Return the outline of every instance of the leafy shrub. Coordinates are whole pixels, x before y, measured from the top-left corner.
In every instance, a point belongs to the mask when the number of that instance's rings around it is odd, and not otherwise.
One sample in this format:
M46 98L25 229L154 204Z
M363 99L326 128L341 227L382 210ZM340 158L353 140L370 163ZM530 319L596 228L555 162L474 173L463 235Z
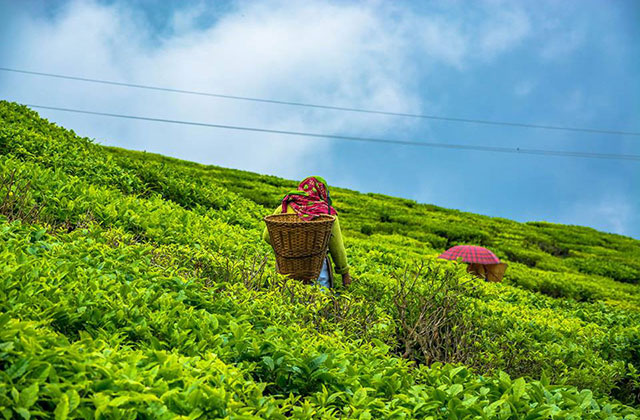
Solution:
M530 267L535 267L542 258L541 254L538 252L532 251L525 248L517 247L502 247L502 250L509 260L509 261L521 263L526 265Z
M490 247L492 235L473 226L468 226L465 224L461 223L459 224L455 224L435 226L429 229L431 232L439 236L447 239L446 247L448 248L456 245L469 244L481 245Z
M436 265L421 265L412 271L407 268L402 273L394 275L395 283L392 293L393 314L397 327L396 335L399 354L406 358L429 365L434 362L445 362L450 363L467 362L471 359L467 353L472 338L473 327L470 320L466 318L464 300L465 290L458 277L449 271L442 270Z
M541 250L551 255L556 257L565 258L570 255L569 249L568 247L559 245L559 244L546 241L537 241L536 243Z
M584 228L546 224L522 224L376 195L334 188L332 194L339 209L354 281L352 289L332 295L277 276L263 256L271 250L260 239L261 219L296 182L177 160L156 155L100 146L43 120L26 108L0 101L0 175L23 188L16 199L2 201L4 216L0 216L0 377L0 412L4 417L167 418L183 417L334 418L527 418L633 418L635 411L612 400L637 403L640 305L638 285L614 280L631 278L640 257L639 241ZM464 289L464 267L454 263L434 261L437 250L458 243L489 245L498 255L525 250L537 259L534 269L512 261L503 285L477 283ZM584 265L579 260L616 260L632 271L601 277L602 264ZM413 287L411 274L393 279L405 267L423 264L428 268ZM410 344L410 356L420 367L393 355L399 351L398 338ZM439 360L464 360L468 367L423 362ZM431 341L411 333L411 328L432 333ZM364 225L373 227L370 236L360 232ZM389 218L381 222L381 208Z
M374 232L373 228L372 226L368 224L365 224L361 226L360 232L368 236L372 235Z
M10 220L22 220L28 223L32 223L38 220L42 206L36 203L30 202L27 192L30 188L30 181L22 179L17 179L15 171L4 174L0 174L0 214L4 215Z
M608 259L589 256L589 258L571 258L569 263L576 267L580 272L608 277L618 281L630 283L640 283L640 267L636 267L624 262L613 259Z
M392 221L391 215L388 213L384 211L380 214L379 219L379 221L383 223L391 223Z

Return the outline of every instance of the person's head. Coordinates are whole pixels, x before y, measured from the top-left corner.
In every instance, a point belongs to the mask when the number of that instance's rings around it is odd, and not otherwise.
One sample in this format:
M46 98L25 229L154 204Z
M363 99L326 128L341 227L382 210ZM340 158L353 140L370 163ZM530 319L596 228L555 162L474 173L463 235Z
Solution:
M328 185L324 178L317 176L309 176L300 182L298 186L298 190L302 191L311 196L314 196L326 202L331 206L332 202L328 188Z
M310 176L301 181L295 191L291 191L285 195L282 201L282 213L286 213L289 206L291 206L299 216L305 220L310 220L322 214L337 215L337 211L332 206L332 201L327 186L326 182L323 178L316 176Z

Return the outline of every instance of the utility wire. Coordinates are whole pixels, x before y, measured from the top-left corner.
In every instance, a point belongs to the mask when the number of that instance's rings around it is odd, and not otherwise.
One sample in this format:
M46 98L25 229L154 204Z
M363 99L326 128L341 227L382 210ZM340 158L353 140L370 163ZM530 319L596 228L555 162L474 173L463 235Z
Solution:
M280 100L230 95L172 88L113 81L73 76L0 67L0 71L19 73L40 76L94 83L168 92L237 100L283 105L361 113L445 121L453 122L516 127L566 131L633 136L640 136L640 132L562 126L534 124L515 122L499 121L451 117L434 115L407 113L336 106L315 104Z
M316 138L344 140L351 141L414 146L462 150L539 155L587 158L610 159L636 161L640 161L640 155L594 153L586 152L515 148L488 146L483 146L439 143L364 137L305 132L230 125L158 118L110 113L66 108L31 104L26 104L26 106L43 109L110 117L137 120L204 127L223 129L268 133Z

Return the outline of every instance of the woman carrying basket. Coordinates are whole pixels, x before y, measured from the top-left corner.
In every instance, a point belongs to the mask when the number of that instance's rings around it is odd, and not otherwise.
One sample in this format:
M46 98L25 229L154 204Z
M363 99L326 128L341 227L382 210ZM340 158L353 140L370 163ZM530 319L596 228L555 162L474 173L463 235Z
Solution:
M329 253L335 266L335 272L341 275L343 286L348 287L351 282L345 249L336 210L331 205L331 200L326 182L323 178L316 176L305 178L299 185L297 190L291 191L283 198L281 205L272 214L295 213L303 220L311 220L320 215L327 214L334 216L336 221L332 224L331 236L329 242ZM317 281L318 285L328 288L333 288L333 278L331 268L326 258ZM263 238L266 242L270 243L268 230L264 228Z

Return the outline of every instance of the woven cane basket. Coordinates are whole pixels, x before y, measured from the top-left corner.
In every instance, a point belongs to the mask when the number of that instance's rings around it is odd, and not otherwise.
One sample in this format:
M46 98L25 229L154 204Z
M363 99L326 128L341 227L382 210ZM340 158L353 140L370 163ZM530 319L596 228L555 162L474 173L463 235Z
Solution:
M326 256L332 227L336 217L329 215L320 215L310 221L303 221L295 214L279 214L264 217L275 254L278 272L307 283L317 279L322 268L323 262Z

